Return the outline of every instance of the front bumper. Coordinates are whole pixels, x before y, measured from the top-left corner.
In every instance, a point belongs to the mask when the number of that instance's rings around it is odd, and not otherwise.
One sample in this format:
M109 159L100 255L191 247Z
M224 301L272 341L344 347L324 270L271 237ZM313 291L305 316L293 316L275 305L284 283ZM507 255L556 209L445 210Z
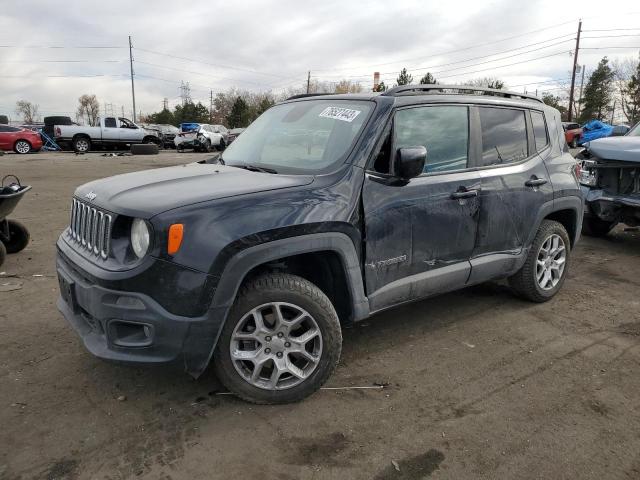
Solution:
M603 221L612 222L625 221L633 223L640 222L640 195L617 195L606 192L600 189L592 188L583 185L582 188L587 208L586 210L587 214L597 217Z
M101 285L94 272L86 273L59 251L56 260L56 266L61 293L57 302L57 307L81 338L86 348L95 356L106 360L130 363L157 364L168 363L183 363L186 371L196 378L204 371L210 360L226 311L219 309L208 309L203 316L189 317L171 314L150 296L138 292L118 290Z

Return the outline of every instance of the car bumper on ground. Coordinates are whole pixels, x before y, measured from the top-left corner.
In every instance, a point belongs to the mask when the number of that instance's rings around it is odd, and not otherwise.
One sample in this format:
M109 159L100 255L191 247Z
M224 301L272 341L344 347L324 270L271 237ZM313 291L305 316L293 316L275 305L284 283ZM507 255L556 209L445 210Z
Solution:
M60 290L57 307L81 338L86 348L95 356L105 360L129 363L156 364L169 363L183 363L186 371L195 377L199 376L208 364L225 314L220 310L211 309L201 317L188 317L172 314L149 296L138 292L117 290L103 286L88 278L94 278L95 271L89 275L68 259L58 248L56 267Z

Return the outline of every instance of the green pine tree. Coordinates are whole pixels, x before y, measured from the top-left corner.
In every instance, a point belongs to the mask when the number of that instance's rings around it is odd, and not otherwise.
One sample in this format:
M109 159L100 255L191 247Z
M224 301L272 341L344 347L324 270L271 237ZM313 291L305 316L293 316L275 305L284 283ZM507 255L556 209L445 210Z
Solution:
M231 109L230 114L226 117L228 128L235 128L246 127L250 122L250 110L248 105L242 97L238 96L234 102Z
M605 120L610 109L613 93L613 88L614 72L608 64L609 58L605 57L599 62L598 66L590 76L587 84L584 89L583 98L583 106L580 118L581 123L594 119Z
M640 60L636 66L636 70L623 89L622 102L623 110L629 122L633 124L640 121Z
M434 76L429 72L428 72L420 79L419 83L422 84L436 84L437 82Z
M384 81L381 81L373 91L376 92L384 92L388 89L387 88L385 84Z
M408 74L407 69L403 68L398 77L396 81L397 86L407 85L412 83L413 79L412 75Z

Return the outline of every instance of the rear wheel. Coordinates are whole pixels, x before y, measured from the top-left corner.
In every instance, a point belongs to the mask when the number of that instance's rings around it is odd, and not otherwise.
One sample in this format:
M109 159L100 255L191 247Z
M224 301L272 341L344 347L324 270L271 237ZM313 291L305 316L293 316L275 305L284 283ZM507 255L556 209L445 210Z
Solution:
M301 400L320 388L334 370L340 357L342 340L340 325L334 307L324 293L312 283L300 277L287 274L269 274L257 278L243 286L223 328L214 354L214 366L219 378L228 389L247 401L263 404L289 403Z
M582 231L585 235L597 237L601 237L605 236L613 229L617 222L607 222L600 219L596 217L584 217Z
M577 148L579 139L579 136L574 136L572 140L569 145L572 148Z
M72 143L74 151L80 153L85 153L89 151L91 147L91 142L88 138L84 137L78 137L74 139Z
M28 154L31 150L32 149L31 145L28 141L24 140L19 140L15 143L14 147L14 151L19 154Z
M567 275L570 257L570 244L569 237L563 225L556 221L544 220L541 225L531 246L525 263L521 269L509 279L510 285L519 296L534 302L544 302L550 300L561 288Z
M7 254L6 249L3 243L1 241L0 243L0 265L1 267L4 262Z
M226 143L224 139L225 138L222 138L217 148L218 148L219 151L223 151L226 147Z
M7 241L3 242L7 253L16 253L24 249L29 244L30 236L28 229L20 222L13 220L7 220L9 234Z

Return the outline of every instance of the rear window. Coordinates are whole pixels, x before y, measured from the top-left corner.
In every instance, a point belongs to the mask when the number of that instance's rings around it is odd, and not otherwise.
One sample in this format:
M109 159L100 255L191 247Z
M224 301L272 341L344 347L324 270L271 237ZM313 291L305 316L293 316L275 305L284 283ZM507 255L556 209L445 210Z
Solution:
M528 148L526 124L524 111L504 108L479 107L482 138L482 166L499 165L517 162L525 159L528 155Z
M117 126L116 119L114 118L105 118L104 122L104 126L107 128L116 128Z
M548 139L546 125L543 113L536 111L531 111L531 117L534 135L535 140L536 150L539 151L543 150L548 144Z
M20 128L12 127L8 126L4 126L0 125L0 132L17 132L21 130Z

